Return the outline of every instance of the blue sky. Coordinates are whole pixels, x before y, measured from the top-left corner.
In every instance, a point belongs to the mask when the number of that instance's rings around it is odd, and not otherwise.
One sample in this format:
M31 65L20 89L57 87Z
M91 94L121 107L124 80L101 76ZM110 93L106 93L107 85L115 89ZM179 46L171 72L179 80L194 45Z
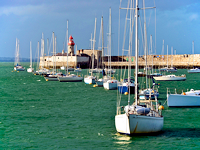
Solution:
M77 49L90 49L90 42L91 34L94 30L94 24L95 16L97 19L96 44L95 49L97 49L99 37L101 16L103 15L104 19L104 36L105 40L107 31L108 33L109 11L110 6L112 10L112 55L118 55L118 34L119 8L120 0L44 0L1 0L0 5L0 57L15 57L15 41L17 37L20 41L20 58L29 58L29 44L31 40L32 42L33 57L36 57L37 41L41 41L42 33L44 33L45 47L47 38L51 39L52 33L54 31L57 38L57 52L61 52L63 48L63 44L65 40L67 19L69 21L69 35L73 36L75 44L77 45ZM175 49L177 54L190 54L192 51L192 41L194 41L195 49L195 54L199 53L200 45L200 27L199 29L200 21L200 0L155 0L156 12L156 54L162 54L162 47L163 39L165 42L165 55L166 53L166 45L169 45L169 55L171 52L171 45ZM155 10L146 10L147 20L152 20L147 22L147 38L149 41L150 34L153 34L153 40L155 44L155 19L154 14ZM148 0L146 6L154 6L154 0ZM124 23L124 14L121 9L121 19ZM127 3L122 0L124 7ZM122 40L121 36L120 43ZM106 39L105 44L106 46Z

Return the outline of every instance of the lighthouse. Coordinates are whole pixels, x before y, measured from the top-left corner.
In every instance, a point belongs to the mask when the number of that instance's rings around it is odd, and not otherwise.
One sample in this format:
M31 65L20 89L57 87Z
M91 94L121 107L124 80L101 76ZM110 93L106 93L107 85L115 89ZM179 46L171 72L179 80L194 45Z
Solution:
M71 36L69 37L68 50L68 54L71 54L72 57L74 54L74 48L75 42L74 44L73 37Z

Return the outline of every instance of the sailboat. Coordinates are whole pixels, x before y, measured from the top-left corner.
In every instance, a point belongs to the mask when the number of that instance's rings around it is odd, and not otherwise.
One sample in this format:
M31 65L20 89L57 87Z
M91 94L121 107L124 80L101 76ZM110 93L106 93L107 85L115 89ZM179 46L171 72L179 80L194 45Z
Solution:
M96 78L97 77L93 76L94 71L93 73L94 69L94 52L95 44L96 30L96 22L97 18L95 18L95 22L94 33L94 37L93 41L91 37L91 42L93 42L93 47L92 62L92 69L89 70L89 73L92 75L85 75L84 80L85 83L88 84L95 84L96 82Z
M153 55L152 42L152 34L150 37L150 43L151 47L150 51L152 56L152 68L151 66L152 73L151 74L147 74L147 78L152 78L158 76L162 76L162 74L160 73L154 72L153 65L153 60L154 56Z
M157 99L153 101L154 100L146 100L144 101L138 100L138 90L139 89L135 88L135 102L132 104L130 104L130 95L129 93L128 100L128 105L124 107L123 107L125 112L121 111L122 107L121 105L120 107L120 101L117 102L117 113L115 117L115 124L117 132L125 134L134 134L151 133L158 132L162 130L164 121L164 118L158 110L158 104ZM132 19L135 15L135 56L136 60L135 71L135 84L137 88L138 82L138 11L139 9L138 4L138 0L136 0L136 8L132 8L134 3L133 1L130 2L129 7L130 15L130 19ZM155 102L155 107L153 106L153 102ZM134 10L135 10L135 14L134 14Z
M80 68L80 64L79 67L78 66L75 70L74 68L74 72L82 72L82 69Z
M71 35L69 38L69 43L68 40L68 19L67 21L67 31L66 35L67 39L67 44L66 42L67 46L66 45L67 53L67 64L66 75L60 75L58 76L58 80L61 82L82 82L83 78L84 77L79 76L81 75L69 74L68 61L68 54L69 56L68 46L74 46L75 42L74 44L73 38Z
M108 67L109 67L106 73L108 74L106 75L111 77L112 72L111 65L111 48L112 50L111 45L111 32L112 34L111 29L111 8L110 8L109 23L109 32L108 39L109 37L108 42ZM118 85L118 81L112 77L111 79L107 80L104 81L103 85L104 89L111 90L116 90ZM106 72L106 69L105 70Z
M181 94L176 94L178 93L172 94L170 92L168 88L167 91L167 105L170 107L195 107L200 106L200 90L196 90L192 89L191 90L186 92L182 92Z
M97 78L96 85L96 86L101 87L103 87L103 83L106 81L111 79L111 77L110 76L106 76L106 74L104 68L103 58L104 54L104 40L103 25L103 17L102 15L101 22L101 28L102 34L101 32L102 38L102 62L101 60L102 66L102 71L99 71L99 75L101 72L103 77L98 79Z
M27 72L34 72L34 68L32 66L32 44L30 40L30 68L27 69Z
M144 100L149 99L153 99L158 98L159 94L158 91L155 90L154 86L156 85L154 81L154 79L152 79L153 83L152 87L150 88L149 86L151 85L148 85L148 79L146 75L146 89L140 90L139 94L139 98L142 99L146 99ZM147 35L146 30L144 32L144 41L145 45L144 43L145 56L146 60L145 58L146 68L147 68L147 51L148 53L147 46L147 37L146 39ZM144 22L144 29L146 29L146 23L145 10L144 12L144 19L145 17ZM146 69L145 68L146 73L144 74L147 74L148 69ZM151 46L152 44L152 39L151 41Z
M171 67L169 68L167 68L167 72L177 72L177 70L174 66L173 68L173 47L171 47ZM167 48L168 48L168 47L167 46Z
M15 63L14 70L17 71L23 71L26 69L24 67L20 65L19 52L19 39L16 38L16 50L15 59Z
M165 75L156 77L152 77L156 80L159 81L185 81L186 79L186 75L185 74L178 76L171 74L173 75Z
M44 65L45 60L44 57L44 35L42 32L41 46L41 53L42 63L40 63L41 65L41 69L39 66L39 42L38 43L38 59L37 63L38 63L37 65L38 69L35 73L35 74L42 75L46 75L50 73L49 69L45 68Z
M135 92L135 82L133 77L131 77L131 61L132 47L127 48L129 49L127 50L125 50L126 37L125 39L126 35L125 36L126 32L126 31L125 32L124 30L124 35L122 51L122 57L124 56L125 52L126 51L127 51L128 55L127 53L127 61L129 62L127 66L128 68L128 78L123 77L118 84L118 90L120 94L124 94L127 95L127 93L134 94ZM131 21L131 19L126 16L125 22L129 21L127 20ZM132 45L132 38L131 39L130 37L129 42L131 42L131 44L129 44L129 46ZM129 35L127 35L127 36L132 37L131 33L132 35L132 32L129 32ZM127 71L125 67L124 72L124 77ZM132 26L130 26L130 31L132 30ZM121 77L122 75L122 67L121 69ZM125 29L126 30L126 27Z
M73 71L74 68L68 68L68 49L67 51L67 67L66 71L67 71L66 75L60 75L58 76L58 80L61 82L82 82L83 79L84 78L79 75L71 74L70 75L69 71ZM69 37L69 43L68 42L67 40L68 45L69 44L70 43L74 43L73 40L72 36ZM68 33L67 36L68 38Z
M192 44L193 58L193 69L189 69L188 72L189 73L200 73L200 69L198 68L194 68L194 42L193 40Z
M54 37L54 31L52 35L53 41L53 68L52 73L45 75L44 77L46 81L58 81L58 77L64 75L61 73L57 73L56 70L56 65L55 61L56 57L55 59L56 55L55 56L56 52L56 37Z

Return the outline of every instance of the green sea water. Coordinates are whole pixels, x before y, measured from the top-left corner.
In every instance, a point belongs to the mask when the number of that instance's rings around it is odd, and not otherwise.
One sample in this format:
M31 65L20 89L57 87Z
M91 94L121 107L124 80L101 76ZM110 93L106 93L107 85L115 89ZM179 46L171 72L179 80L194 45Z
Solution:
M0 109L0 149L39 149L43 150L48 149L109 149L150 149L154 150L159 149L200 149L200 108L167 108L166 97L167 86L172 93L176 87L177 92L185 91L188 89L200 89L200 74L188 74L186 69L178 70L177 75L187 74L187 81L160 82L159 91L160 95L159 100L166 107L163 111L164 121L164 129L158 134L150 135L132 136L122 135L117 133L115 127L115 122L117 90L108 91L100 87L94 87L91 85L87 85L83 82L72 82L72 83L52 81L45 81L44 77L34 75L26 72L12 72L13 68L13 63L0 63L0 94L1 98ZM122 95L122 105L127 105L127 96ZM22 65L28 68L29 63L22 63ZM140 78L140 84L144 84L144 79ZM87 70L83 70L81 74L87 74Z

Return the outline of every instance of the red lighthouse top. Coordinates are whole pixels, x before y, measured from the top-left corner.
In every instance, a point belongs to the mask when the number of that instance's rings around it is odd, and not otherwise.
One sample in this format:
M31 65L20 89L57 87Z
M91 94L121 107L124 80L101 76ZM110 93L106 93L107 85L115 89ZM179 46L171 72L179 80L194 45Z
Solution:
M68 45L70 46L74 46L75 44L73 40L73 37L71 36L69 37L69 41Z

